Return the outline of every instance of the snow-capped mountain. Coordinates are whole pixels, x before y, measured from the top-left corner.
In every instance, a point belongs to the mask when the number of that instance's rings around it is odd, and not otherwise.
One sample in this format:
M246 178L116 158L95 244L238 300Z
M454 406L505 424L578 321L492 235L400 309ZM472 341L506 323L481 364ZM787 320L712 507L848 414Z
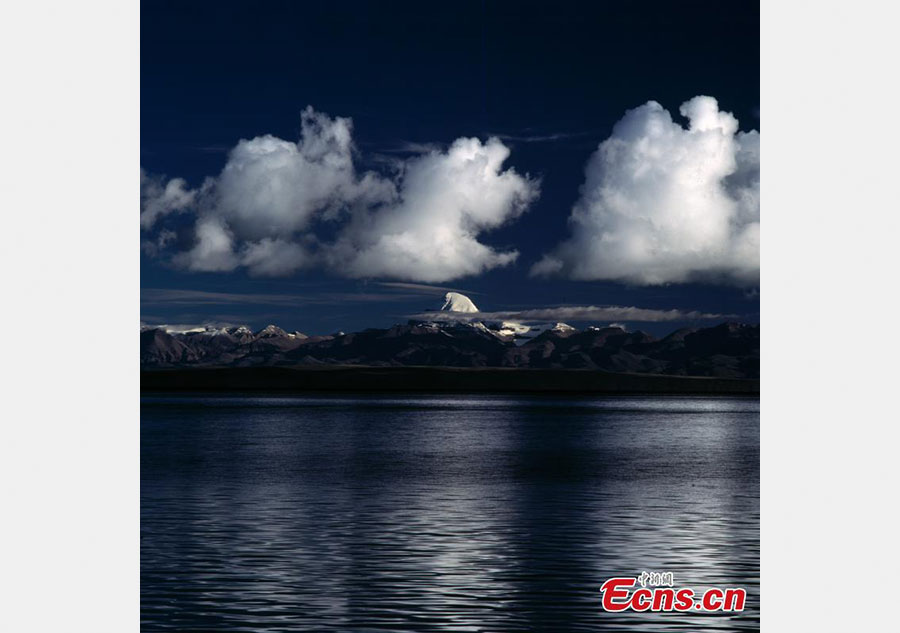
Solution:
M438 325L452 323L485 329L504 340L512 341L518 345L522 345L546 331L565 332L574 332L575 328L564 323L550 323L526 324L515 321L498 321L487 319L478 320L480 312L472 300L465 295L457 292L447 292L444 298L444 304L431 320L421 323L434 323Z
M529 325L530 338L522 338L515 324L505 323L496 328L482 322L411 322L384 329L372 329L344 334L308 337L298 332L289 333L273 325L254 333L247 328L174 328L141 326L141 363L144 368L200 366L219 367L326 365L484 367L599 369L608 371L745 378L757 378L759 374L759 326L727 323L712 328L679 330L660 340L640 331L628 332L620 327L593 326L581 331L565 324L552 324L534 333Z
M371 329L346 334L341 332L326 336L310 336L269 325L255 333L246 326L141 326L141 365L146 368L193 366L276 366L322 364L341 365L554 368L602 369L609 371L752 378L759 375L759 326L726 323L712 328L679 330L660 340L640 331L628 332L621 325L591 326L581 330L564 323L527 324L511 321L480 320L481 313L468 296L455 292L446 293L443 306L429 321L414 320L385 329Z
M478 309L469 297L457 292L448 292L445 296L445 301L440 311L468 313L478 313Z

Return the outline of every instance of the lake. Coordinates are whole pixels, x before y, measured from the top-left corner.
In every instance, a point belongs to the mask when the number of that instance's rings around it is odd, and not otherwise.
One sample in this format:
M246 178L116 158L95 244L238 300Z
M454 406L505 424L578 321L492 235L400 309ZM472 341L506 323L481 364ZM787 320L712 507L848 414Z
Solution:
M596 397L413 395L234 396L153 394L141 398L141 613L142 631L598 631L739 631L759 629L759 399L718 397ZM747 609L736 614L610 613L601 609L599 586L611 576L634 576L643 571L673 571L677 587L739 586L748 588Z

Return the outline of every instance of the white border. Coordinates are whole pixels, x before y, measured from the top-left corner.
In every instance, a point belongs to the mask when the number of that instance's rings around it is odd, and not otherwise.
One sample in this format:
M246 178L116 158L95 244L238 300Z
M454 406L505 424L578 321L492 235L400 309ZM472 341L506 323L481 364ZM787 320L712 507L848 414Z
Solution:
M897 364L900 360L895 323L898 223L898 61L897 8L885 2L791 2L768 0L762 6L762 293L762 535L761 610L763 631L882 631L894 617L890 597L895 595L897 512ZM868 603L847 603L846 585L864 583L874 591Z
M139 238L135 212L139 175L139 3L117 0L55 1L47 2L6 2L0 9L0 41L2 134L0 138L3 296L3 411L0 415L0 485L2 489L0 556L0 631L126 632L139 630L139 380L137 326L139 319Z

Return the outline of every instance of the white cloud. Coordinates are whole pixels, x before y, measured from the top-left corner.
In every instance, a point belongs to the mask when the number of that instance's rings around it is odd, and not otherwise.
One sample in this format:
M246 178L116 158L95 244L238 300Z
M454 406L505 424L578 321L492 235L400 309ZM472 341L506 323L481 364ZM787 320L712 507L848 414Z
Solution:
M141 203L140 221L142 229L149 229L163 216L175 212L186 211L194 203L196 192L188 188L186 181L180 178L171 179L167 183L163 178L151 176L142 167L140 171Z
M196 242L192 249L178 254L174 257L173 262L177 265L193 271L204 272L227 272L233 270L239 265L239 261L234 252L234 241L233 234L221 218L214 216L206 216L199 219L195 226Z
M759 132L738 132L738 121L729 113L719 111L715 98L699 96L681 105L680 113L690 121L687 128L681 127L659 103L651 101L626 113L588 161L582 193L570 216L571 236L532 267L532 275L560 275L583 280L609 279L644 284L705 280L758 285L759 273Z
M452 312L427 312L409 315L414 318L430 320L459 321L514 321L528 323L563 321L598 322L616 321L639 322L662 322L718 319L734 317L734 315L698 312L700 311L662 310L623 306L560 306L519 310L466 313Z
M240 141L230 152L228 162L217 180L213 204L217 215L223 218L240 239L286 238L307 227L320 214L333 218L342 208L360 201L371 203L390 200L394 194L392 184L370 174L358 179L353 166L352 121L339 117L332 119L308 107L301 116L301 141L294 143L268 135Z
M141 248L144 253L152 257L156 256L168 246L176 241L177 235L174 231L163 229L151 240L142 240L141 244Z
M440 282L480 273L515 261L519 252L496 250L480 242L479 235L518 217L538 194L538 184L511 169L501 171L510 151L495 137L483 144L475 138L457 140L446 152L434 151L407 161L398 187L399 197L395 203L356 215L329 252L329 261L333 267L349 277L384 277L423 282Z
M260 241L247 244L242 252L241 263L248 268L249 274L260 276L283 276L312 264L312 257L301 244L280 239L264 238Z
M215 216L203 216L197 222L195 228L195 245L189 250L175 255L173 261L177 266L196 272L229 272L241 266L246 267L252 276L283 276L310 265L312 261L312 257L301 244L279 238L264 238L255 242L245 242L236 250L234 235L222 218Z
M301 139L297 144L268 135L240 141L229 155L228 161L218 178L208 180L200 190L189 191L182 179L157 184L154 207L142 208L142 228L149 231L166 213L196 206L195 246L174 256L174 264L195 271L229 271L242 266L257 275L286 275L310 266L326 266L339 275L356 278L380 277L419 282L442 282L512 263L519 254L514 250L497 250L479 241L480 235L518 217L538 194L538 183L502 167L510 152L499 140L458 139L445 153L435 149L401 162L397 174L391 179L371 172L358 176L353 165L352 121L340 117L332 119L308 107L303 113ZM335 234L329 240L320 237L330 231Z

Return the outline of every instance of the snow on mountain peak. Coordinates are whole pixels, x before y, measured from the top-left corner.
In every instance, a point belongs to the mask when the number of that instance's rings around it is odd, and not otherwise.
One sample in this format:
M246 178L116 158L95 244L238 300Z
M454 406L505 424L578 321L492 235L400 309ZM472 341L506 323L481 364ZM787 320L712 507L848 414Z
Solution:
M445 302L441 309L443 311L470 313L474 313L479 311L473 302L466 296L460 293L454 292L448 292L445 296Z
M279 327L274 325L269 325L264 328L255 334L258 337L285 336L288 334L285 331Z

